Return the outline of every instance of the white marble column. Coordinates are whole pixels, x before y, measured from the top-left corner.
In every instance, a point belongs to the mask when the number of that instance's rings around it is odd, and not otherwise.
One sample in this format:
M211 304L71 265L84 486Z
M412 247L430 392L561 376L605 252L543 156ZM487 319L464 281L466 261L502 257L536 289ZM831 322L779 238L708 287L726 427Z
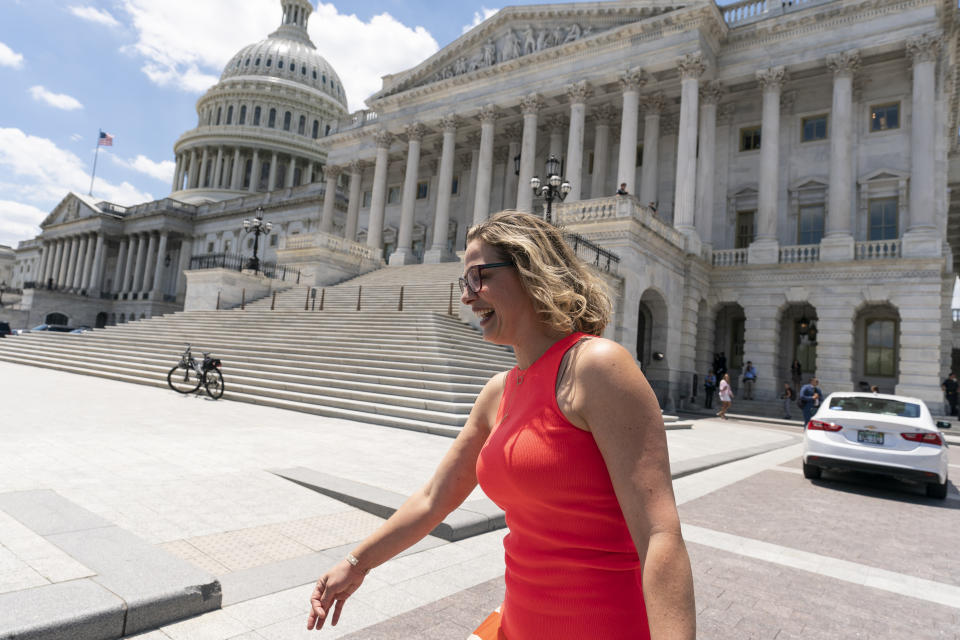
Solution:
M544 125L549 137L549 144L547 158L553 156L562 162L563 158L563 142L564 134L568 129L568 123L566 118L558 113L546 118Z
M387 131L382 130L373 135L377 149L367 235L367 246L375 250L382 250L383 246L382 238L385 212L387 183L389 166L389 149L393 140L393 135Z
M133 291L133 286L135 271L135 264L137 259L137 255L141 241L141 237L137 234L130 234L129 238L127 255L124 270L122 291L125 297L129 298Z
M97 233L96 236L95 248L90 272L85 277L83 288L87 291L89 295L94 297L99 296L102 285L102 278L104 263L104 245L105 239L103 233Z
M700 241L694 226L695 216L697 149L699 79L705 70L701 54L688 54L678 64L681 80L681 103L678 133L677 160L673 217L675 227L687 236L687 251L696 254L700 254Z
M147 248L149 240L149 234L137 234L137 249L134 261L134 269L132 281L130 284L130 292L134 297L141 292L143 281L147 255Z
M901 226L907 230L903 236L903 257L940 257L945 240L939 237L936 222L936 137L936 65L942 40L937 36L928 34L907 40L907 51L913 62L912 111L910 145L911 168L908 218Z
M610 127L617 117L617 110L610 104L604 104L592 109L592 118L594 122L594 149L593 170L591 182L590 198L598 198L613 195L617 187L607 184L608 162L610 151L609 147Z
M622 93L622 108L621 129L618 160L617 188L624 183L628 192L632 194L636 192L635 178L636 172L636 154L638 135L639 102L640 90L646 83L646 76L642 70L634 69L621 76L619 82Z
M202 151L202 157L200 165L200 172L198 188L208 188L207 178L209 169L209 164L210 160L209 155L209 149L205 146Z
M253 193L257 192L261 169L258 150L254 149L252 158L250 182L248 186L248 192Z
M222 146L217 147L216 163L214 167L212 188L217 189L221 189L222 169L224 158L224 151Z
M828 262L854 259L854 239L852 234L853 192L853 112L852 93L853 77L860 65L860 56L857 50L827 55L827 65L833 73L832 107L829 120L830 154L828 200L825 225L825 235L820 242L820 260ZM761 137L761 148L765 141Z
M287 170L285 178L285 188L292 188L294 185L295 173L297 166L297 160L295 156L291 156L290 160L287 166Z
M426 128L421 123L412 123L406 127L405 131L408 141L407 159L401 201L401 215L396 248L389 258L389 265L398 265L411 264L417 262L412 249L412 239L419 172L420 154L422 139L426 132Z
M276 185L278 165L278 153L273 151L271 158L267 188L266 191L269 192L276 189Z
M503 136L508 142L508 156L505 167L503 197L501 205L502 209L515 209L518 179L516 160L520 155L520 143L524 129L522 123L516 122L503 127Z
M190 156L189 167L187 173L187 180L186 189L191 189L196 188L199 171L197 155L196 149L191 149Z
M160 233L156 256L156 261L153 280L151 290L150 299L156 301L162 301L163 287L163 278L165 267L164 263L168 244L169 232L165 231Z
M785 67L779 66L757 71L755 74L762 90L762 113L758 205L756 229L756 237L748 250L748 263L761 264L775 264L779 262L779 247L777 231L778 213L779 180L780 176L779 165L780 104L781 90L787 76Z
M84 236L84 246L81 255L81 265L75 280L75 287L81 291L85 291L88 287L93 261L95 235L89 233Z
M123 237L119 244L113 278L110 293L118 294L122 294L124 290L123 284L124 280L124 268L126 264L126 260L129 242L127 237Z
M230 189L234 191L238 191L241 189L242 181L242 173L243 163L240 148L235 148L232 166L232 174L231 178Z
M173 176L173 181L171 187L171 191L179 191L179 178L181 177L182 161L182 154L178 154L176 157L175 168Z
M54 244L54 256L49 267L49 273L45 279L44 286L48 286L48 282L55 289L58 285L59 273L63 259L64 239L57 239L51 242Z
M37 273L34 279L38 286L42 286L50 262L51 244L49 241L41 240L41 257Z
M76 260L79 242L78 237L74 236L70 238L68 248L65 254L64 266L61 270L61 276L58 284L62 288L70 288L73 277L76 267Z
M443 134L437 191L437 201L434 222L434 233L431 248L424 254L424 263L438 263L452 260L455 256L448 250L447 244L449 228L451 193L454 167L456 132L459 120L453 113L442 119L440 123Z
M143 295L152 289L152 280L153 272L152 268L155 260L157 241L157 234L149 231L147 249L144 253L142 261L143 265L140 275L136 280L137 292ZM138 263L138 271L139 269L139 261Z
M345 239L351 242L355 242L356 238L360 206L362 197L361 190L363 174L364 162L360 160L355 160L350 163L350 184L349 199L344 231L344 235Z
M492 185L494 141L495 135L495 123L497 115L495 106L491 104L484 107L480 110L479 117L481 124L481 133L479 145L477 176L473 215L473 224L476 225L486 220L490 214L490 202Z
M185 294L186 284L186 279L185 272L190 269L192 255L192 251L195 241L188 237L181 239L181 244L179 252L177 270L175 278L175 285L174 289L176 298L181 303Z
M523 130L520 154L521 155L520 170L517 187L517 211L532 212L533 191L530 186L530 182L534 175L534 168L536 157L536 147L538 115L544 103L542 97L536 93L531 93L521 98L520 105L523 116Z
M592 93L592 88L587 82L581 81L567 87L566 93L570 103L570 112L567 148L567 159L564 173L567 180L571 184L571 189L566 199L567 202L578 202L581 198L583 174L583 161L584 131L586 108L586 101Z
M86 264L89 238L89 234L81 234L78 238L78 248L75 260L75 267L73 276L69 283L70 288L74 290L79 290L81 285L84 268Z
M320 224L320 231L328 234L332 232L334 225L334 217L335 209L337 180L343 171L342 167L330 165L328 164L325 168L324 173L326 180L324 199Z
M715 171L717 106L722 94L720 83L716 81L709 81L700 90L699 136L699 156L697 160L696 201L695 227L701 241L708 245L712 245L712 234L714 203L714 179Z
M311 160L306 160L304 169L304 173L302 181L302 184L306 185L308 184L312 184L314 180L314 162Z
M645 117L644 124L644 136L643 163L641 175L640 201L645 207L653 203L655 207L659 201L659 153L661 116L665 106L665 96L659 92L644 97L644 104Z

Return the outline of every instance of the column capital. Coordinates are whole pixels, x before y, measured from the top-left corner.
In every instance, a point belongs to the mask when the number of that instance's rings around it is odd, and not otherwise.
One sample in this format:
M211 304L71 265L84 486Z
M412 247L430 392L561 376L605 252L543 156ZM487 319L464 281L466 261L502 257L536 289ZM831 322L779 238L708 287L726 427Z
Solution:
M732 101L719 106L718 111L718 121L719 121L725 124L730 124L736 111L736 105Z
M554 114L545 118L544 121L543 128L550 133L559 133L566 129L568 125L568 119L560 114Z
M519 141L522 136L523 130L523 124L515 122L506 126L504 129L504 138L510 141Z
M640 68L634 68L626 71L619 77L618 81L621 91L638 91L647 84L648 78L647 74Z
M478 118L482 124L494 123L498 115L496 106L493 103L482 106L478 113Z
M336 165L328 165L323 168L323 172L326 179L335 179L341 175L344 171L344 167Z
M644 96L642 103L642 107L647 115L661 115L665 107L666 102L664 94L661 91Z
M924 34L922 35L910 38L906 42L906 49L908 56L910 56L914 64L925 62L935 62L941 46L942 40L941 36L934 34Z
M677 64L677 66L681 79L690 79L688 78L698 79L706 70L706 65L703 60L703 55L698 52L686 54Z
M451 113L442 117L439 122L440 127L444 133L455 132L460 123L460 117L453 113Z
M777 92L781 90L788 77L788 73L783 65L755 71L755 76L760 86L764 92L772 91Z
M349 162L349 171L351 174L359 176L363 171L367 164L364 160L357 159Z
M608 125L616 121L618 113L617 109L612 104L606 103L608 104L602 104L591 109L591 118L599 125Z
M832 71L835 77L852 76L860 69L861 59L859 50L854 49L839 53L827 55L826 60L827 67Z
M373 138L378 148L389 148L393 141L393 135L388 131L380 129L373 134Z
M520 101L521 112L525 115L536 115L544 105L543 97L538 93L534 92L526 95L521 98Z
M421 142L426 133L426 128L422 123L416 122L410 124L405 127L405 133L410 143L415 142Z
M565 89L566 94L571 104L583 104L593 93L593 87L585 80L568 85Z
M724 92L722 86L719 81L707 81L700 86L699 91L700 105L717 105L722 97Z

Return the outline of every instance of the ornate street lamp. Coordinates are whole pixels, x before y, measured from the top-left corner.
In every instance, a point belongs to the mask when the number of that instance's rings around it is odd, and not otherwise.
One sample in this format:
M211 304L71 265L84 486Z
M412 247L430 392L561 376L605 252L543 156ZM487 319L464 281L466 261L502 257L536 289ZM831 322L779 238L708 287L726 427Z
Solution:
M551 155L545 164L546 179L542 182L538 176L531 178L530 184L535 196L542 196L545 200L547 205L545 217L547 222L552 222L552 202L556 199L562 202L572 189L571 185L560 174L560 160Z
M258 207L256 213L256 218L243 220L243 226L245 233L253 232L255 237L254 239L253 256L247 263L246 268L257 272L260 268L260 262L258 257L259 241L259 236L269 234L272 228L272 222L263 222L263 213L264 211L262 207Z

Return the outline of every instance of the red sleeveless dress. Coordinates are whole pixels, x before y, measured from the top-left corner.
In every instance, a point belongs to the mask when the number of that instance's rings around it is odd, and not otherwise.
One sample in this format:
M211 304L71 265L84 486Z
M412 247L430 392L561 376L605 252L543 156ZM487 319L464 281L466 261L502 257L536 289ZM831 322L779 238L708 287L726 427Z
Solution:
M477 478L486 495L505 511L509 533L504 540L506 590L499 630L508 640L641 640L650 638L641 584L641 570L638 555L613 489L608 470L591 433L573 426L558 409L555 392L558 369L564 354L587 333L575 333L556 342L524 372L515 368L508 373L495 425L477 460Z

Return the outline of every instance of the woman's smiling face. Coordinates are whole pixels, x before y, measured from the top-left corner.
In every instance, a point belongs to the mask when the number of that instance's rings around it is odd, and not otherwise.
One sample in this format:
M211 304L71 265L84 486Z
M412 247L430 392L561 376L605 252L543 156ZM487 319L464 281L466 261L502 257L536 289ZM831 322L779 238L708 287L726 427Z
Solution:
M482 269L480 291L473 291L468 285L460 298L479 317L484 339L495 344L516 345L523 334L538 327L538 317L531 298L524 288L516 268L509 266ZM508 258L481 240L475 239L468 244L464 257L464 272L478 265L507 262Z

